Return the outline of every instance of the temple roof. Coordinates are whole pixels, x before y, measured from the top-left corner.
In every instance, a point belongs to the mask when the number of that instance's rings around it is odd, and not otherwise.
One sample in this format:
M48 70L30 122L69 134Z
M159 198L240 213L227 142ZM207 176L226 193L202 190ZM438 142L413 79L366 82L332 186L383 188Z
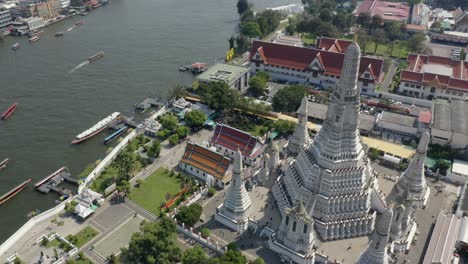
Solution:
M226 125L224 124L217 124L211 141L214 144L218 144L234 151L240 150L243 155L252 158L256 158L263 151L264 147L262 143L256 138L258 137L253 136L248 133Z
M181 162L188 164L192 166L208 173L219 179L224 180L227 175L230 179L230 172L229 174L231 160L230 159L216 152L196 144L189 142L188 141L185 151L181 160Z

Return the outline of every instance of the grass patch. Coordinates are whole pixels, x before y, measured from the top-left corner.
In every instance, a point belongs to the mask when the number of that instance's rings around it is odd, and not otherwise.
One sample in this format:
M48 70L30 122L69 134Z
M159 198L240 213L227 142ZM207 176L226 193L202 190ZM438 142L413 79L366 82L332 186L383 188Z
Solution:
M79 264L93 264L93 262L86 258L80 258L76 260L75 259L74 263Z
M90 164L87 166L85 168L78 176L78 179L85 178L95 169L98 163L97 162L93 162L95 163Z
M57 239L56 238L52 240L47 242L46 247L49 248L56 247L60 247L58 246L62 243Z
M90 226L87 226L79 232L70 239L73 244L79 248L80 248L88 242L98 235L99 232ZM66 238L70 238L70 235L69 237Z
M302 37L302 42L303 40L304 44L309 45L315 45L316 39L316 38L308 34L303 34Z
M130 199L150 212L156 215L158 215L160 211L159 209L162 203L166 201L165 197L168 192L173 195L177 193L181 190L180 185L181 181L176 177L171 175L170 171L165 168L159 168L151 175L144 180L141 184L139 188L133 189L129 196Z

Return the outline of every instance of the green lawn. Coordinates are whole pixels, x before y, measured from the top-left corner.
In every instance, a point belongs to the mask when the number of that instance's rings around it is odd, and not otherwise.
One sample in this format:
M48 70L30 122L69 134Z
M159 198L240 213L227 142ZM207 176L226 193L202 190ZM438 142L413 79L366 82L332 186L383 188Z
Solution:
M93 264L93 262L86 258L82 259L80 258L76 260L75 259L74 263L79 264Z
M90 164L78 175L78 179L85 178L93 171L96 167L98 163L97 162L93 162L95 163Z
M165 168L158 168L153 174L146 178L138 188L134 188L129 195L130 199L150 212L156 215L160 214L159 213L159 209L162 203L166 201L165 197L168 192L172 195L177 194L180 190L180 180L174 176L170 176L170 172Z
M303 40L304 44L311 45L315 45L315 41L316 41L315 37L311 36L308 34L303 34L302 37L302 42Z
M97 231L93 228L91 226L87 226L79 232L74 236L76 238L75 247L76 245L79 249L80 248L95 237L96 236L98 235L98 231Z
M58 247L61 243L58 239L54 239L52 240L47 242L47 243L46 247L49 248L54 247Z

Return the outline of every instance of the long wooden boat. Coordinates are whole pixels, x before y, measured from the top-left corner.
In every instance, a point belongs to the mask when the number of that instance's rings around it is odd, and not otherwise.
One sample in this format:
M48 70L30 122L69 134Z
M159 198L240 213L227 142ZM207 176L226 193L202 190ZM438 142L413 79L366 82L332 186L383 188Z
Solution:
M18 102L17 104L16 102L8 108L1 116L1 119L5 120L9 118L11 115L16 110Z
M46 177L35 184L35 188L41 187L40 186L48 181L55 176L63 172L66 168L67 167L61 167L61 168L51 174L47 176Z
M0 163L0 170L4 169L7 165L7 164L9 161L9 159L7 158L5 159L1 162Z
M28 179L2 196L0 198L0 205L1 205L13 197L26 187L26 185L30 183L31 181L31 179Z

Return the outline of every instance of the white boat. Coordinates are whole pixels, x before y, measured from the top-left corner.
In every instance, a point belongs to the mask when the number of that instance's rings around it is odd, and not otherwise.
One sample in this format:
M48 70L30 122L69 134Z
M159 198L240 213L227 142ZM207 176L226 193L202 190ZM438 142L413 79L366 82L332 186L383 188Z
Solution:
M104 130L107 126L115 120L120 117L120 113L118 112L114 112L114 113L103 119L97 123L92 127L84 131L76 136L75 140L72 141L72 144L78 144L98 134Z

